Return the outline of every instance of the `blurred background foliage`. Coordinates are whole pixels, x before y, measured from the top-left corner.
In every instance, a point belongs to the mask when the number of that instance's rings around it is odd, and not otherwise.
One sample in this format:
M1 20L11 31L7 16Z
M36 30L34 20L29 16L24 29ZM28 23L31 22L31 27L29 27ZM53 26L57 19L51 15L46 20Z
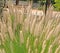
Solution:
M55 5L54 3L55 9L55 10L59 10L60 12L60 0L55 0Z
M60 11L60 0L51 0L51 4L53 5L54 9L55 10ZM46 2L46 0L19 0L22 1L33 1L33 3L39 3L40 4L40 8L39 6L40 9L42 5L43 6Z

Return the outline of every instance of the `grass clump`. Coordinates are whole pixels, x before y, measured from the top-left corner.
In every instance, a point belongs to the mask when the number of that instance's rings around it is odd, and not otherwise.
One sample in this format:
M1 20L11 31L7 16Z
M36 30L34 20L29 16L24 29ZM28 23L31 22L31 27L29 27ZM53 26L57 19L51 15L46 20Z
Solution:
M1 44L0 50L1 48L1 52L9 53L57 53L58 52L59 53L60 51L59 52L60 48L60 17L54 18L56 17L50 17L51 15L51 13L48 14L49 11L48 11L46 16L43 15L42 17L40 16L33 15L31 14L32 10L33 9L29 6L25 9L24 7L23 6L21 10L21 7L19 10L17 6L13 6L11 7L16 7L11 9L11 10L16 9L18 10L14 12L16 13L13 12L16 16L11 15L10 12L6 11L9 13L7 14L4 14L7 16L6 19L7 22L3 21L4 22L0 21L1 28L0 35L1 39L0 37L1 41L1 42L0 46ZM24 8L26 11L27 14L25 15L23 10ZM27 10L28 8L30 10ZM10 16L8 17L7 15L8 15ZM22 10L22 14L21 12ZM3 29L2 27L3 25ZM4 52L3 51L4 48ZM8 9L9 11L9 8Z

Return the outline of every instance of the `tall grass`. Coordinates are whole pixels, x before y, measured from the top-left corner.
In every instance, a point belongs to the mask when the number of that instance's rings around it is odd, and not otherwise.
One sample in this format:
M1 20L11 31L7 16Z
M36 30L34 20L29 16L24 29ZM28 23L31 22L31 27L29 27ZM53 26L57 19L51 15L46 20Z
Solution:
M32 8L30 4L25 8L23 7L25 6L13 6L13 4L10 4L8 9L5 11L4 10L4 14L3 21L0 20L0 53L60 53L60 17L54 18L56 17L53 17L52 13L53 11L50 10L50 8L46 16L42 16L42 17L34 15L31 14L32 10ZM25 13L26 11L26 15Z

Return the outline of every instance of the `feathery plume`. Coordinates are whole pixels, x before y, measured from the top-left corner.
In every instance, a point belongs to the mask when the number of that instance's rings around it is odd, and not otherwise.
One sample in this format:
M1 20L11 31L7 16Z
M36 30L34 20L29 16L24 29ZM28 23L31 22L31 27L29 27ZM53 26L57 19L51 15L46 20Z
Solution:
M38 45L38 38L36 38L34 42L34 47L36 48Z
M41 53L44 53L44 51L46 47L46 40L44 40L42 45L42 49Z
M57 49L56 48L55 53L60 53L58 52L60 49L60 44Z
M23 33L24 32L20 31L20 43L24 43L24 40Z
M26 44L26 48L30 47L29 46L29 43L30 39L28 36Z
M31 47L29 45L28 52L29 53L31 53Z

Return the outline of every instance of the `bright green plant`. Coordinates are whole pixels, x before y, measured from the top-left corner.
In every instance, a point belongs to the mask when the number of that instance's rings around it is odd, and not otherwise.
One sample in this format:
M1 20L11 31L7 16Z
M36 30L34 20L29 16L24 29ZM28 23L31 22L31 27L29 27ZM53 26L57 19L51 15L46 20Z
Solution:
M55 9L60 11L60 0L55 0L55 5L54 3Z

